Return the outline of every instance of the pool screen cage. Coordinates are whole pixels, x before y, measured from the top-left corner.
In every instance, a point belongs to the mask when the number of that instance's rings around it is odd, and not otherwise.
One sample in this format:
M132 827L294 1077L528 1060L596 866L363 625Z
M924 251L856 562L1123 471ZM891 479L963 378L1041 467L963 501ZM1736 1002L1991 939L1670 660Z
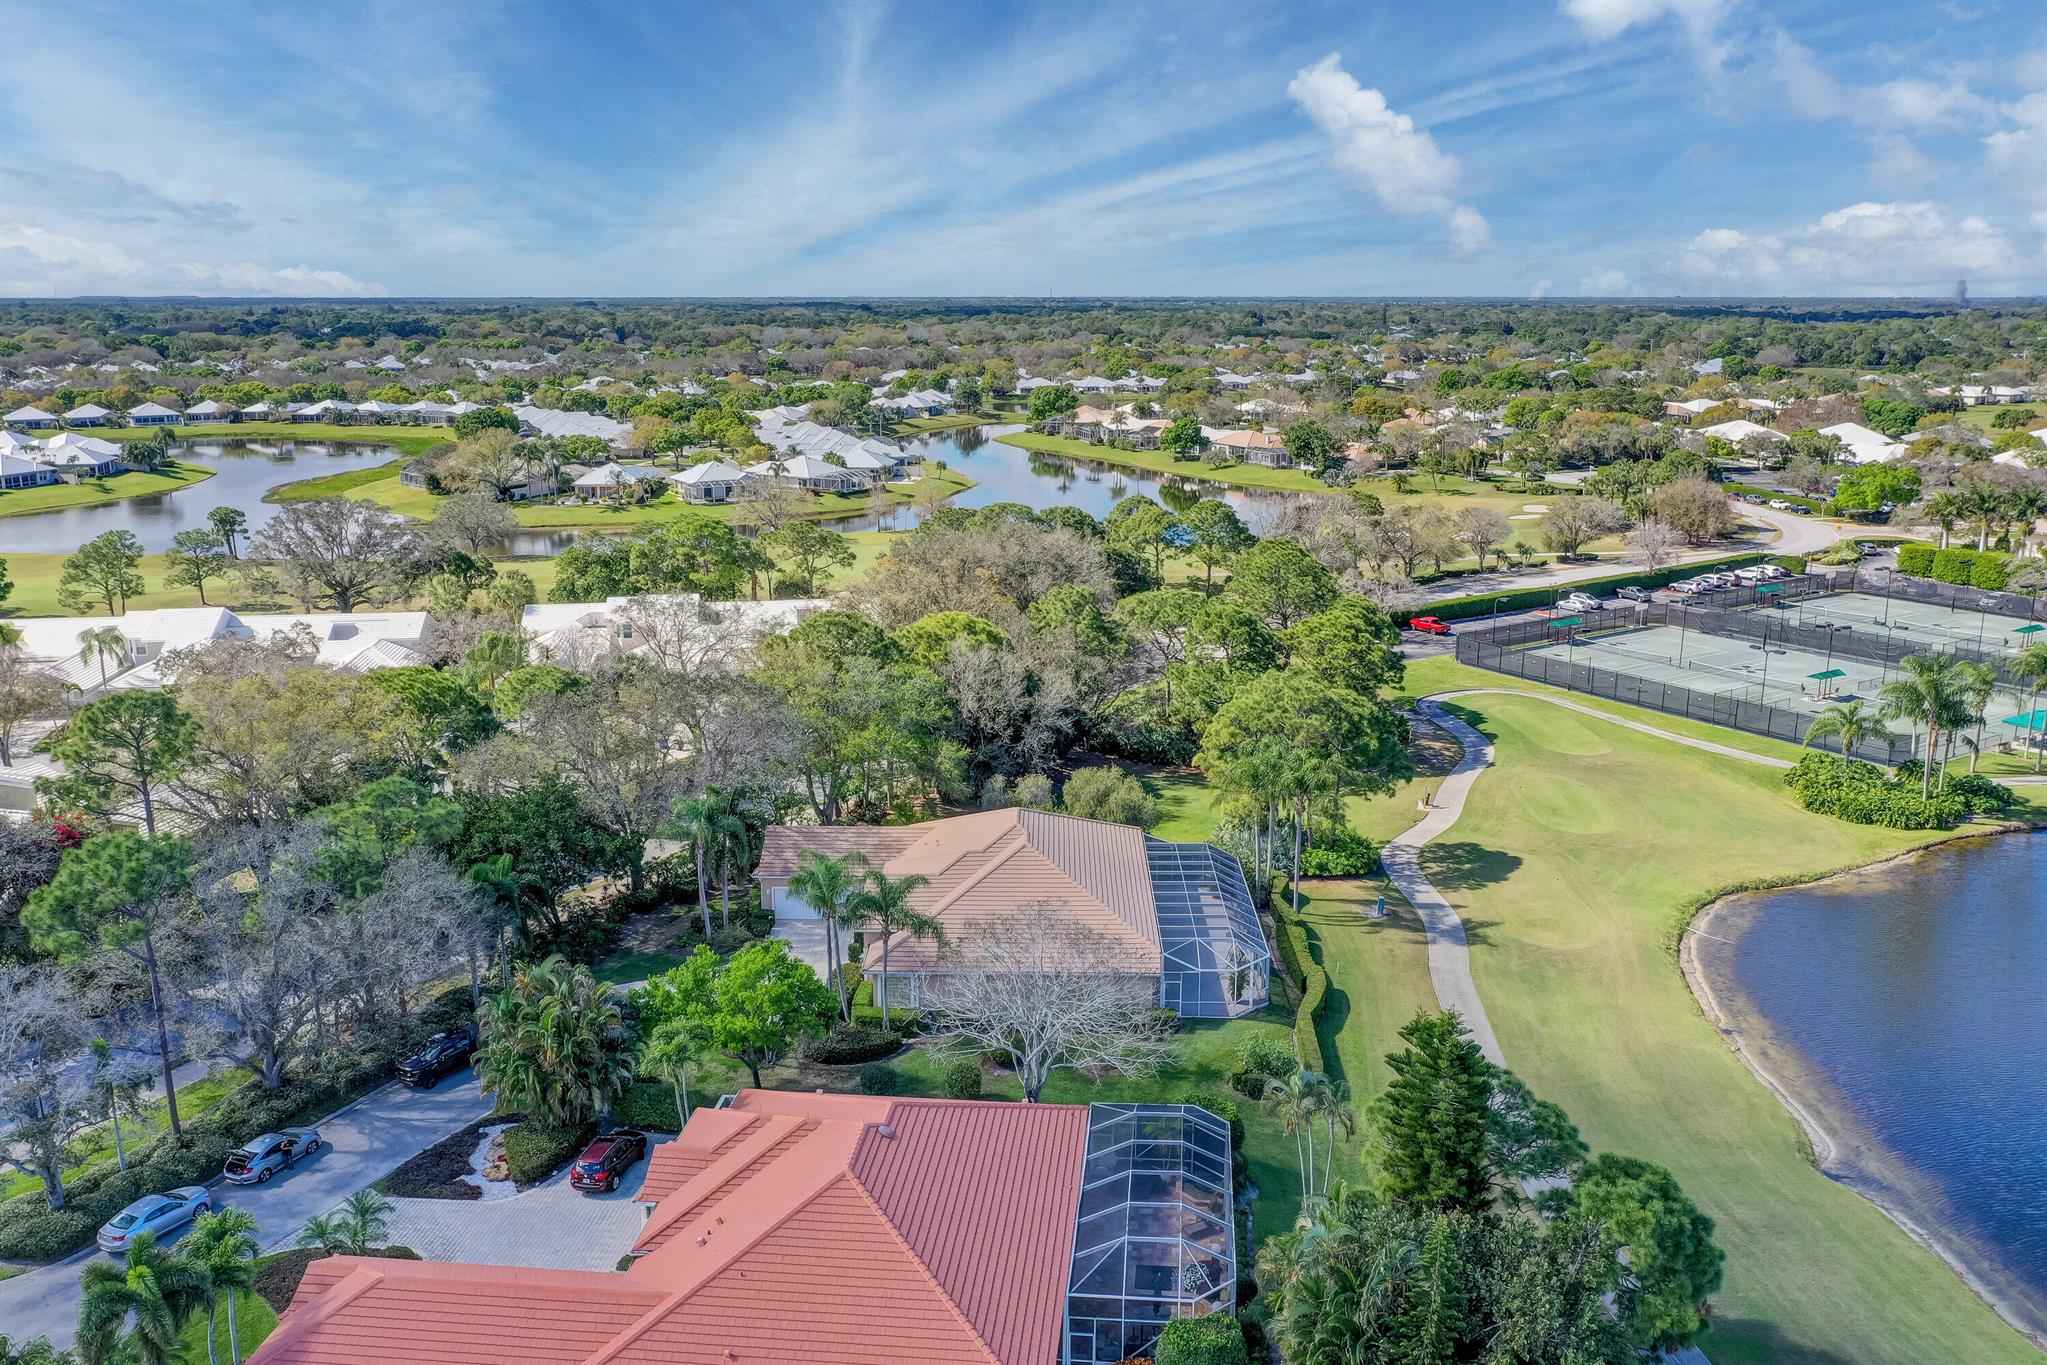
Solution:
M1092 1104L1067 1301L1067 1365L1096 1365L1149 1354L1167 1320L1234 1310L1236 1273L1229 1124L1203 1108L1179 1105Z
M1233 856L1208 844L1172 844L1149 836L1145 840L1161 947L1160 1005L1188 1018L1232 1018L1260 1009L1268 1002L1271 959L1241 867Z

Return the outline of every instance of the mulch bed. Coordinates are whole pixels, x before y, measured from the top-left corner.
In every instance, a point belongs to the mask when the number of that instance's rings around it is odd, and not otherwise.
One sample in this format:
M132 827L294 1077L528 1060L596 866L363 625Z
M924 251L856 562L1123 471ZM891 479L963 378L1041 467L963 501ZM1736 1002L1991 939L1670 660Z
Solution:
M317 1248L301 1248L280 1253L259 1265L254 1280L254 1290L280 1316L288 1308L308 1267L315 1261L325 1258L328 1253ZM423 1259L415 1252L405 1247L388 1247L371 1251L369 1255L392 1259L417 1260Z
M462 1200L479 1200L482 1195L481 1188L459 1177L477 1174L472 1159L486 1129L514 1120L492 1114L445 1138L406 1161L378 1183L383 1192L393 1197Z

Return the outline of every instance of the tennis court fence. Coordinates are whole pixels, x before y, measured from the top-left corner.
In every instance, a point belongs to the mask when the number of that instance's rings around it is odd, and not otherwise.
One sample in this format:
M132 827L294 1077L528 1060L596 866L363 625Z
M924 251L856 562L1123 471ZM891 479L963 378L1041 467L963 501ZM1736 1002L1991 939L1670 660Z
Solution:
M1632 612L1616 611L1607 614L1621 618L1612 624L1665 625L1714 637L1793 648L1833 662L1875 665L1886 674L1908 655L1946 652L1966 661L1991 663L1999 667L2001 680L2010 681L2002 672L2008 656L1953 640L1934 641L1924 636L1913 638L1893 633L1874 623L1835 626L1803 624L1767 611L1729 611L1675 603L1637 604Z
M1851 577L1854 591L1895 599L1936 604L1961 612L1983 612L2047 623L2047 601L2018 593L1981 589L1910 576L1879 568L1858 568Z
M1528 646L1555 642L1554 628L1542 621L1521 621L1460 633L1456 638L1456 659L1462 663L1510 676L1545 683L1585 695L1604 698L1793 743L1803 743L1813 717L1808 713L1769 706L1757 698L1761 688L1714 692L1697 690L1529 650ZM1851 756L1890 766L1914 757L1917 741L1915 736L1891 734L1858 742ZM1838 743L1824 740L1815 746L1838 751Z

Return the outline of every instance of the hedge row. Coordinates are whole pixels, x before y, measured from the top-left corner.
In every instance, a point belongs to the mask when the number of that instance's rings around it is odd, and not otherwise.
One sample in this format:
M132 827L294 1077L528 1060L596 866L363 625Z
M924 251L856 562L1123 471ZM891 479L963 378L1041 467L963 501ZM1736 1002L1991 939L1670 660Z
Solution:
M1759 497L1769 500L1780 500L1816 512L1823 511L1827 504L1825 500L1788 492L1741 483L1731 483L1723 485L1728 492Z
M99 1226L137 1198L184 1185L207 1185L219 1178L227 1155L255 1134L314 1123L388 1079L394 1063L430 1034L469 1022L471 1015L467 985L446 991L418 1016L409 1034L359 1046L269 1092L252 1082L233 1090L220 1103L186 1123L181 1141L166 1133L130 1151L126 1171L110 1163L84 1172L66 1183L66 1208L51 1212L40 1188L0 1203L0 1260L43 1261L58 1259L91 1243Z
M2008 808L2014 799L2009 790L1981 775L1949 778L1944 789L1929 797L1921 795L1918 772L1890 774L1876 765L1823 753L1808 753L1784 777L1798 804L1815 813L1829 814L1849 822L1912 830L1949 828L1975 813L1991 813Z
M536 1185L563 1167L587 1145L595 1134L595 1125L588 1123L555 1126L529 1121L519 1123L503 1134L507 1174L522 1189Z
M2004 590L2008 584L2011 556L2004 552L1953 547L1943 549L1931 544L1914 542L1900 547L1898 554L1898 571L1908 576L1926 578L1957 586L1967 586L1990 591Z
M1272 901L1281 959L1291 981L1299 984L1300 992L1295 1008L1294 1030L1297 1050L1303 1069L1320 1073L1327 1070L1315 1024L1324 1003L1328 986L1327 971L1313 955L1306 925L1294 916L1288 898L1276 893Z
M1508 612L1551 606L1559 595L1558 585L1446 599L1409 610L1393 612L1396 623L1404 625L1416 616L1432 615L1445 620L1458 620L1489 615L1495 611ZM1765 561L1770 557L1760 553L1748 553L1672 566L1657 570L1641 570L1561 585L1562 591L1609 592L1625 586L1660 587L1707 572L1724 572Z

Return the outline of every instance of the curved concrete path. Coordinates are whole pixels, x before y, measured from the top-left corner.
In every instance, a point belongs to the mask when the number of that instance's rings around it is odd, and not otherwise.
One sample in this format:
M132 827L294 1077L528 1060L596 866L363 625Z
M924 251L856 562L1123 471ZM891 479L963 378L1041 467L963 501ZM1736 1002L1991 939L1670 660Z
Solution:
M1420 849L1455 826L1475 780L1493 761L1493 745L1482 733L1446 711L1440 703L1461 697L1483 695L1525 697L1703 751L1774 768L1789 769L1790 762L1675 733L1564 699L1508 688L1480 688L1441 693L1417 701L1419 715L1459 741L1463 757L1439 785L1425 818L1383 846L1382 862L1389 879L1416 910L1426 929L1431 983L1441 1007L1459 1012L1487 1059L1504 1067L1505 1061L1471 973L1468 939L1460 917L1420 869Z

